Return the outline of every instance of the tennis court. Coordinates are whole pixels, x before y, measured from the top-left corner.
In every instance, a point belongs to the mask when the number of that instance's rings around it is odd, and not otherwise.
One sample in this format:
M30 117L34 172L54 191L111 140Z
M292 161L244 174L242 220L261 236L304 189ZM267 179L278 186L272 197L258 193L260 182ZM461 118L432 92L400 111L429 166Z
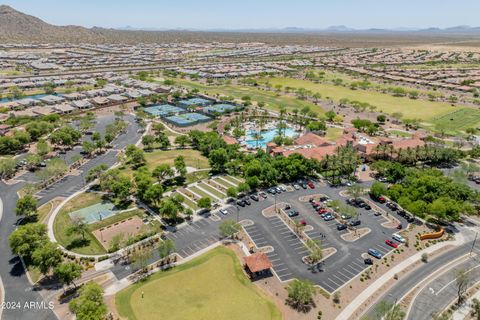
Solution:
M185 110L181 108L172 105L166 104L162 104L164 105L158 105L150 107L145 108L144 111L154 116L158 116L162 117L175 114L177 113L184 112Z
M209 106L204 108L204 111L208 113L218 113L222 114L234 111L237 108L233 105L229 104L214 104L216 105Z
M166 117L165 119L170 122L177 126L187 126L194 125L198 123L205 122L211 120L211 118L202 114L196 113L184 113L186 114L182 114L175 116Z
M121 210L116 209L114 204L110 202L105 201L85 208L83 208L73 212L70 212L69 215L72 220L79 219L83 219L87 224L91 224L103 220L120 212Z
M186 107L193 106L193 105L201 107L207 106L212 104L214 103L210 100L205 99L201 98L190 98L192 99L183 100L179 101L179 105Z

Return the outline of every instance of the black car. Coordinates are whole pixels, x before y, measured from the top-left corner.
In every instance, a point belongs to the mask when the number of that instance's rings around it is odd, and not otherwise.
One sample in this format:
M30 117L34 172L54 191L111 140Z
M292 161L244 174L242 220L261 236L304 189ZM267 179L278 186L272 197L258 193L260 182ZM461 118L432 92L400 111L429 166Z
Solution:
M373 265L373 262L371 258L365 258L364 261L365 264L368 265Z
M329 197L324 196L319 199L320 202L324 202L330 199L329 198Z
M250 199L249 201L248 198L244 198L246 199L243 199L243 202L247 205L251 205Z
M286 204L285 207L286 210L292 209L291 208L290 204Z
M358 226L362 223L361 222L360 220L353 220L349 222L349 225L352 226Z
M255 201L259 201L259 199L258 195L254 194L253 193L250 197L251 199Z
M367 203L364 207L365 210L370 210L373 208L369 205Z
M338 231L344 230L347 229L348 225L347 227L347 224L337 224L336 227Z
M271 188L269 190L268 188L268 193L272 194L273 195L277 193L276 190L277 189Z
M403 210L399 210L398 212L398 216L399 215L403 217L407 216L409 214L407 212Z
M236 203L238 206L245 207L246 203L242 200L238 200Z
M394 211L398 210L398 206L395 203L389 202L385 205L391 210Z
M412 216L407 214L405 217L405 219L406 219L408 223L413 223L415 220L416 219Z

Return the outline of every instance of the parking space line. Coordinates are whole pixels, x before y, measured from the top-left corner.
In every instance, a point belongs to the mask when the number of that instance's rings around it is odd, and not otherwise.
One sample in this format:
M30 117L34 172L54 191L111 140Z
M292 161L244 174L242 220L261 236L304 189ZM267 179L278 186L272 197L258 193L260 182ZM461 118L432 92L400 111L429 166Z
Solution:
M306 249L305 250L299 251L297 251L297 254L302 254L307 253L310 251Z
M272 264L276 261L280 261L282 259L278 258L275 258L277 259L271 259L269 260L273 263Z
M323 281L320 285L320 286L325 287L325 286L329 288L331 290L330 292L336 291L334 290L336 289L331 287L331 286L324 282Z
M336 285L336 289L337 288L341 286L342 285L335 282L335 281L330 278L326 279Z
M301 248L304 249L305 247L303 244L301 245L293 248L295 249L293 250L297 250Z
M331 275L336 278L340 281L341 281L341 284L345 283L346 281L338 277L336 276L338 275ZM349 279L348 277L347 279Z
M284 263L281 263L273 265L274 268L284 265ZM279 258L278 260L280 260Z
M339 280L347 282L344 279L340 278L340 276L347 278L347 280L348 282L351 278L352 277L348 277L339 271L337 272L339 273L332 275ZM337 276L338 274L338 278Z
M358 270L351 265L347 265L347 267L351 268L353 270L357 273L361 272L362 271L364 270L362 269Z
M297 241L299 240L296 238L292 238L294 239L289 239L285 240L288 242Z
M355 276L357 275L352 272L344 268L341 268L346 272L350 274L350 275L354 277Z
M287 233L291 233L291 231L289 230L285 231L279 233L281 234L282 234L282 235Z
M288 270L288 268L284 268L282 269L276 270L277 273L287 270Z

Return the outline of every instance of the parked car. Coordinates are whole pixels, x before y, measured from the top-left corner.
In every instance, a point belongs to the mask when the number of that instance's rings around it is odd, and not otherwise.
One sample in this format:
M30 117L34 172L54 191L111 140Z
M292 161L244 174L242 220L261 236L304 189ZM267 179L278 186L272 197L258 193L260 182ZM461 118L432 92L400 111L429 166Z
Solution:
M266 199L267 198L267 194L264 192L260 192L259 194L262 198Z
M317 213L321 214L326 213L329 211L327 209L322 207L323 208L319 208L317 211Z
M304 182L303 182L300 184L303 189L307 189L307 184Z
M274 188L270 188L269 190L268 188L268 193L272 194L273 195L277 193L276 189Z
M251 201L247 198L243 199L243 201L244 201L246 205L251 205Z
M257 194L252 194L250 197L251 199L255 201L259 201L259 198Z
M299 215L299 212L295 210L290 210L287 214L290 218L291 216L291 218Z
M415 218L411 215L407 214L405 217L405 219L406 219L408 223L412 223L415 222Z
M245 203L243 200L238 200L236 203L238 206L245 207L246 204Z
M403 210L399 210L398 213L398 215L405 217L408 213L407 212Z
M384 241L386 242L385 243L389 246L394 248L398 248L398 247L397 243L394 242L388 239Z
M329 197L327 196L322 196L324 197L320 197L319 201L323 203L327 202L329 199Z
M368 265L373 265L373 260L370 258L365 258L364 261L365 264Z
M275 187L276 193L278 193L278 194L282 193L282 189L279 187Z
M334 220L334 219L333 215L329 214L327 214L323 217L324 221L329 221Z
M361 222L360 220L353 220L349 222L349 225L352 226L358 226L362 223Z
M383 197L379 197L377 200L378 202L384 204L382 203L386 203L386 199Z
M305 220L303 220L303 219L299 221L300 225L305 226L307 225L305 224L307 224Z
M352 218L352 217L348 215L342 214L341 217L343 220L348 220Z
M392 235L392 238L397 241L401 243L405 243L406 242L405 238L404 238L400 235L395 233L395 234Z
M282 185L282 186L277 187L281 189L281 191L285 192L286 191L287 191L285 187L285 186Z
M336 227L338 231L341 231L347 229L348 225L347 227L347 224L337 224Z
M380 212L376 211L374 212L374 216L379 216L382 214Z
M378 250L370 248L369 250L368 248L368 254L378 259L381 259L382 257L382 255Z
M315 186L312 181L309 181L307 184L309 188L314 189L315 187Z
M403 229L403 225L401 223L397 225L397 229L399 229L399 230Z
M293 186L295 190L299 190L300 188L301 187L297 184L294 184Z
M228 213L229 212L225 209L223 208L219 210L220 213L224 215L227 215Z
M364 209L367 210L371 210L372 208L370 205L366 204L365 203Z
M395 203L391 202L387 202L386 205L390 210L394 211L398 210L398 206Z

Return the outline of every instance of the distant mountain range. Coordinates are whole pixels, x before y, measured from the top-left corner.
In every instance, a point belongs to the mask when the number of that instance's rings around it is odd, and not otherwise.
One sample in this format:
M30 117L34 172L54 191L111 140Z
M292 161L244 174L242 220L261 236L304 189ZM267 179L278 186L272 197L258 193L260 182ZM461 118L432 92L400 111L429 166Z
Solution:
M188 29L178 29L138 28L129 26L116 29L110 29L97 27L89 28L78 26L57 26L49 24L36 17L22 13L6 5L0 5L0 42L37 43L41 42L104 43L118 43L122 42L129 43L175 41L220 41L225 38L231 40L235 36L238 41L247 41L248 39L261 40L259 36L248 36L248 34L268 34L277 41L280 37L273 34L291 34L289 41L294 37L299 38L294 34L305 34L308 38L318 34L324 35L347 34L383 35L390 34L429 34L433 35L448 34L454 35L458 34L465 35L480 35L480 27L458 26L443 29L437 28L418 29L414 28L379 29L355 29L341 25L324 28L303 28L295 27L255 29L220 29L222 28L204 30Z

